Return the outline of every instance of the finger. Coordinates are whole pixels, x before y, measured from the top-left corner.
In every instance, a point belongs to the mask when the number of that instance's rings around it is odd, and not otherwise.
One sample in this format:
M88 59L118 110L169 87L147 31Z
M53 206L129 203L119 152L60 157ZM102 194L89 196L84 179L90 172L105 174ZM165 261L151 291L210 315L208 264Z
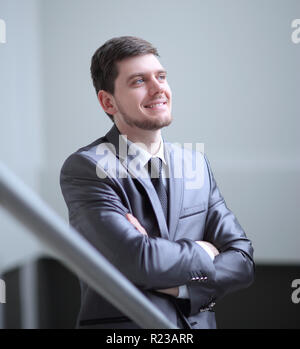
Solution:
M137 228L139 224L138 220L132 215L131 214L127 214L127 217L130 222Z
M126 218L132 223L139 232L145 235L148 235L146 231L141 225L137 219L132 215L129 212L127 215L126 213Z
M137 219L136 219L135 223L135 227L143 234L147 235L147 233L143 226L141 225Z
M126 214L126 216L130 223L131 222L135 227L138 223L138 220L132 215L130 214Z
M139 229L138 229L142 234L147 235L148 235L145 229L144 229L141 225Z

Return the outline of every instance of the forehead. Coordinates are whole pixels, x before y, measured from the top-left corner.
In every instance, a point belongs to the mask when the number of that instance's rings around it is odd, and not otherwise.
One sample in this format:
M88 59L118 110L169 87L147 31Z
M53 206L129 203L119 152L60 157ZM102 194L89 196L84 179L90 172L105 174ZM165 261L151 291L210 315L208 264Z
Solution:
M159 70L163 70L163 68L157 57L152 54L146 54L146 55L131 57L125 59L119 62L117 62L118 74L118 79L122 80L125 79L131 75L135 73L143 72L145 74L154 72Z

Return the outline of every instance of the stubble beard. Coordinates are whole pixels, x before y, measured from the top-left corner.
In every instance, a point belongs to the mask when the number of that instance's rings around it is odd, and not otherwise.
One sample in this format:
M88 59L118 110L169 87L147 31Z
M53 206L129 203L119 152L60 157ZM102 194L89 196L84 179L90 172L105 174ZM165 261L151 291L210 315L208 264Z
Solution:
M121 113L126 124L132 127L133 126L145 130L158 130L171 124L173 118L171 114L169 118L164 120L160 119L154 119L156 118L150 119L151 118L144 120L133 120L130 117L120 105L118 105L119 112Z

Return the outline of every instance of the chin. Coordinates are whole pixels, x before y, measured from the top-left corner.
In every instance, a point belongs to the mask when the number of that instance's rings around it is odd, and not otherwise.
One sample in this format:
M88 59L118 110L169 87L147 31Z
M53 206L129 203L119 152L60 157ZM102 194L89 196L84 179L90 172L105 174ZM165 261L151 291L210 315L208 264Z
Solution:
M172 119L173 118L167 118L169 119L159 120L147 119L147 120L135 122L135 126L141 129L148 130L158 130L169 125L171 123Z
M153 122L153 129L156 129L157 130L170 125L172 121L172 117L173 116L169 115L168 116L163 118L159 120L156 121L158 122Z

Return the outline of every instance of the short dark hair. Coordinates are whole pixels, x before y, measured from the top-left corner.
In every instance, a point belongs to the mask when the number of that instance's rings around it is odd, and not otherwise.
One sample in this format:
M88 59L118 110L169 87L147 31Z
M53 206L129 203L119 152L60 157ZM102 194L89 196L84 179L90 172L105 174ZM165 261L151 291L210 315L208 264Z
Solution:
M116 63L126 58L131 57L148 54L152 54L159 57L158 51L152 44L141 38L130 36L122 36L113 38L105 42L102 46L97 49L92 58L90 72L97 95L100 90L105 90L113 95L114 93L115 81L118 75L117 65ZM110 118L114 122L112 115L106 113Z

